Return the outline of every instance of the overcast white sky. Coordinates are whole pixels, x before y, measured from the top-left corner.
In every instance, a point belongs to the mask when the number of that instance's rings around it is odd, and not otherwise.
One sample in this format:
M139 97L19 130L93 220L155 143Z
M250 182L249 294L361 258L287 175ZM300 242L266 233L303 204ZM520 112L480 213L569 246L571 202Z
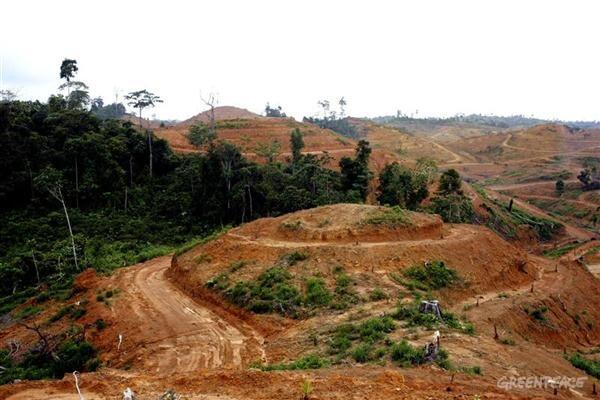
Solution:
M346 97L351 116L373 116L418 110L420 115L452 115L456 113L532 114L539 117L569 119L600 119L600 47L598 25L599 1L504 1L422 1L321 1L305 0L292 1L228 0L196 1L122 1L10 0L0 4L0 52L4 66L4 87L18 91L20 97L46 99L59 86L59 65L64 57L77 59L80 70L78 78L89 84L92 95L112 100L116 89L122 95L129 91L146 88L162 96L166 102L154 111L158 118L184 119L204 109L198 93L218 92L221 105L235 105L262 113L266 101L283 106L284 110L298 118L317 112L317 99Z

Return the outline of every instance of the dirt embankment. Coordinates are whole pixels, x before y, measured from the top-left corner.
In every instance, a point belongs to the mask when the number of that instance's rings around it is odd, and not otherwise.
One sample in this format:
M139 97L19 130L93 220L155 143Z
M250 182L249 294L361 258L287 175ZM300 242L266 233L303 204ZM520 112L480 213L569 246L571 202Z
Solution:
M378 287L387 287L394 292L401 290L390 280L389 275L398 273L407 267L433 260L442 260L457 270L464 280L464 286L440 293L448 301L455 302L477 293L500 289L530 282L536 273L529 263L527 254L501 239L486 228L472 225L443 226L439 217L411 213L407 218L408 222L395 226L370 225L366 222L380 210L373 206L341 204L302 211L279 218L263 219L232 230L219 238L178 257L176 274L178 282L185 282L186 287L202 288L209 279L229 270L234 263L244 263L244 267L230 275L235 280L253 279L292 251L305 253L309 261L288 267L300 284L306 276L317 275L323 277L333 290L335 277L332 271L340 267L356 279L365 291ZM338 232L330 236L326 232ZM329 221L321 229L324 221Z
M144 398L155 398L170 386L192 399L271 399L300 397L302 381L310 381L314 389L313 399L344 399L351 397L374 399L447 399L480 397L493 399L546 398L551 393L543 390L504 392L496 387L497 380L505 376L552 375L581 376L565 359L561 349L589 348L600 345L599 282L580 265L565 259L555 272L555 263L523 252L484 227L469 225L442 225L437 217L417 215L380 215L378 207L341 204L248 223L176 257L162 257L121 270L109 277L99 277L89 271L77 278L78 295L70 301L86 301L87 313L75 322L89 325L101 316L107 323L107 329L88 332L88 337L100 350L106 368L82 377L83 391L87 399L113 398L130 386ZM349 362L320 370L267 372L248 369L252 361L286 362L311 353L316 347L309 333L319 332L318 345L327 348L327 335L335 326L392 311L395 301L406 297L406 289L392 278L409 266L439 259L460 273L461 284L434 293L445 309L466 317L475 325L475 336L442 328L442 342L456 366L481 365L484 376L472 376L458 372L452 385L450 374L432 365L404 370L393 364L362 366ZM294 283L301 287L307 277L318 276L333 290L335 270L343 270L354 282L361 303L347 310L322 309L297 320L273 315L256 315L234 306L204 284L225 271L235 281L253 279L292 252L303 253L303 260L285 267L294 277ZM21 383L0 387L0 398L19 399L74 398L73 378L68 374L63 381ZM406 338L421 343L431 332L405 327L398 321L393 340ZM14 324L3 331L1 339L14 336L32 344L36 338ZM375 287L390 295L388 299L374 300L367 297ZM493 338L493 325L497 326L501 338L515 340L511 346ZM109 300L98 301L96 297L109 289L115 294ZM591 381L580 391L584 397L591 393ZM559 398L576 398L576 393L560 392Z

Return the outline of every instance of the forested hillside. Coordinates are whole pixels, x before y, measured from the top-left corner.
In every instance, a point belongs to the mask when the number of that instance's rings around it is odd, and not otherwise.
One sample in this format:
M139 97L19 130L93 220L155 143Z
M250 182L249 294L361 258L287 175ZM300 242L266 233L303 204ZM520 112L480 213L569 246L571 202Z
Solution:
M302 154L302 132L294 131L292 137L293 155L287 163L271 162L263 166L247 161L236 147L228 142L216 141L207 144L205 152L193 155L174 155L166 142L127 122L111 119L100 119L80 103L70 97L54 95L46 102L0 101L0 294L5 297L3 304L8 308L34 292L24 290L48 281L58 288L77 272L88 267L106 271L172 251L174 247L227 225L325 204L364 199L369 175L366 164L370 151L367 143L362 144L356 159L346 158L341 173L324 168L325 160L318 156Z

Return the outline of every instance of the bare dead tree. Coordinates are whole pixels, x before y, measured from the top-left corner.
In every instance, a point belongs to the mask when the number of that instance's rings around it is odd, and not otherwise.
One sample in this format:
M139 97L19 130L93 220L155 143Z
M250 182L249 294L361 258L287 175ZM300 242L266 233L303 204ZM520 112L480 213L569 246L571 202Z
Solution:
M210 92L206 98L201 94L200 95L201 100L206 106L210 107L210 112L209 116L210 120L210 124L209 124L212 135L216 137L216 132L215 111L215 107L219 102L217 94Z
M41 175L36 178L36 182L45 188L50 194L53 197L62 205L65 215L70 236L75 266L78 271L79 269L77 255L73 232L64 196L62 190L62 174L58 171L52 168L47 168Z
M23 322L19 322L18 324L28 330L35 332L39 339L39 341L42 345L41 353L51 355L53 359L58 360L58 356L54 352L54 347L50 343L49 335L42 332L40 325L28 325Z

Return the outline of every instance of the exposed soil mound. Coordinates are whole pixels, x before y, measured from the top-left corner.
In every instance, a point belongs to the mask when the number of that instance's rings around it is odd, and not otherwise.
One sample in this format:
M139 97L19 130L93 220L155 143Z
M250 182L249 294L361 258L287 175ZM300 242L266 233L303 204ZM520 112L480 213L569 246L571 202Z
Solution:
M275 218L265 218L232 231L232 234L247 237L269 239L291 239L298 242L307 242L316 241L337 243L384 242L386 241L436 239L441 237L443 224L441 219L436 215L421 214L403 210L399 211L383 207L353 204L338 204L301 211Z
M254 113L246 109L230 106L219 106L214 108L214 116L216 121L236 119L256 119L265 118L260 115ZM210 110L206 110L176 125L179 126L189 126L197 122L201 122L206 123L210 122L211 116Z
M249 223L177 257L169 274L188 288L193 288L197 295L204 294L206 282L222 274L227 274L232 281L254 279L267 269L294 253L301 253L305 260L287 267L300 287L309 276L321 276L332 290L335 285L335 270L342 269L355 278L357 291L366 293L375 288L383 288L391 294L397 294L404 289L389 277L407 268L431 260L441 260L456 270L465 282L464 286L445 291L441 295L449 301L457 301L474 293L522 284L534 279L532 266L527 264L527 255L485 228L471 225L444 226L438 216L406 212L397 215L390 209L375 206L340 204L301 211L277 218L267 218Z

